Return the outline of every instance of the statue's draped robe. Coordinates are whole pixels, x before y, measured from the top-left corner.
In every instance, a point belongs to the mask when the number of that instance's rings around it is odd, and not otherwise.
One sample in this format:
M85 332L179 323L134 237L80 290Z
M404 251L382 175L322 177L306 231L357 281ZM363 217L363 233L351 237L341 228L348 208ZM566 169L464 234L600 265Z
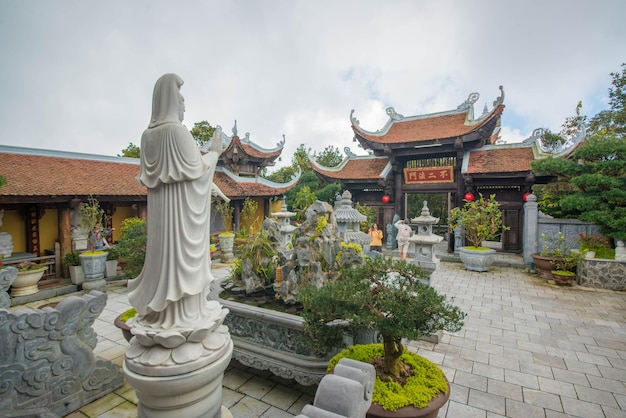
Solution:
M144 132L141 142L141 166L138 181L148 188L148 239L144 267L139 276L128 283L130 301L138 313L137 323L142 326L162 329L185 328L208 316L206 294L212 278L210 268L209 241L211 184L218 156L214 151L202 156L194 140L186 128L180 122L166 122Z

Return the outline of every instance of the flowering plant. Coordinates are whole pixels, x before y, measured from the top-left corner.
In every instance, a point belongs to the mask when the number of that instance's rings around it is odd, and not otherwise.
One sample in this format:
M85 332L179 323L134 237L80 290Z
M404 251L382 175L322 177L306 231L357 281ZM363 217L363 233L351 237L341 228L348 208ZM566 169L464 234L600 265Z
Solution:
M20 273L21 272L35 270L46 268L46 265L42 265L34 262L28 261L24 261L17 264L16 263L16 267Z
M596 251L600 249L606 248L610 248L609 239L605 236L600 236L592 234L583 234L579 234L579 239L581 250L585 250Z
M565 244L565 236L559 231L556 238L552 237L547 237L545 233L541 234L542 239L548 243L543 245L540 255L546 257L562 257L569 253L569 248Z

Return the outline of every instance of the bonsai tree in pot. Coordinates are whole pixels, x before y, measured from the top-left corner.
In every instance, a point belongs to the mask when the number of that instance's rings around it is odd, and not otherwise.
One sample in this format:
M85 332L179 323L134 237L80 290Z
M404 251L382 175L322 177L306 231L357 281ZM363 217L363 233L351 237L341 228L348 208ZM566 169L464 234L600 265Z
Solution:
M81 262L86 280L82 287L86 290L103 290L106 283L104 279L104 275L106 263L107 252L101 249L102 239L100 235L105 218L104 210L100 206L98 201L93 196L89 196L87 203L82 203L80 206L81 226L84 231L88 231L88 250L80 254Z
M428 274L415 265L385 257L367 258L364 264L340 269L337 279L320 288L309 286L300 292L299 298L303 306L302 316L305 320L305 328L311 337L312 344L320 351L328 351L330 347L339 347L343 345L346 333L356 334L365 329L372 329L378 332L384 343L379 348L365 349L379 355L369 359L361 357L354 359L371 362L375 365L377 372L373 401L384 408L395 409L414 404L417 400L409 395L400 396L404 402L385 403L387 392L397 390L404 383L419 380L423 370L413 370L414 361L405 357L408 353L401 339L415 339L442 330L456 332L462 327L465 314L427 284ZM447 391L447 382L443 388L435 383L438 392ZM441 378L446 382L441 371Z
M579 252L570 251L570 253L554 260L555 268L551 273L556 284L561 285L571 285L576 277L575 271L583 255Z
M503 225L502 214L499 203L495 199L493 194L486 200L481 193L478 200L465 200L465 205L461 208L453 208L450 213L448 221L450 229L453 231L458 227L462 228L466 239L471 245L459 248L459 254L465 268L469 270L478 271L487 271L493 260L495 250L482 246L483 241L493 240L509 228Z
M78 285L83 283L84 279L84 275L80 261L79 252L71 252L67 253L64 259L64 264L68 267L70 275L71 282Z

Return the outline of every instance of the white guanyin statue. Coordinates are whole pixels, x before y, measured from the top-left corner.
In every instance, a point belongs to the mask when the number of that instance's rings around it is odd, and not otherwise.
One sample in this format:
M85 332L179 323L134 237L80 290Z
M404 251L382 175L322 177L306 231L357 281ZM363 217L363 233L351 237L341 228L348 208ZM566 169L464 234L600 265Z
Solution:
M175 74L164 74L155 84L151 120L141 139L140 169L137 181L148 188L147 245L144 267L139 276L128 282L128 299L138 314L129 324L135 337L126 355L129 368L142 373L151 373L148 369L156 364L179 370L187 363L208 363L217 351L224 350L231 343L227 328L221 325L227 313L217 301L208 301L206 296L213 278L209 250L209 237L212 180L222 147L221 128L217 127L209 151L202 156L196 142L182 122L184 111L184 99L180 92L183 80Z
M5 232L0 232L0 257L11 257L13 250L13 244L12 237L9 233ZM4 210L0 210L0 227L2 227L3 223Z

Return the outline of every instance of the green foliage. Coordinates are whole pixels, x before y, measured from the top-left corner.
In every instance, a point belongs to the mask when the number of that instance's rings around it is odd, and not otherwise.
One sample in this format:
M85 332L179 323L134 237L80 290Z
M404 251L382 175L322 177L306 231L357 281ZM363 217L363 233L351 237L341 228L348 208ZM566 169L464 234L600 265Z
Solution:
M119 258L127 262L124 272L127 277L134 278L138 276L142 269L145 259L147 240L147 225L145 221L138 218L127 218L122 224L120 238L116 246Z
M140 147L130 142L127 148L123 149L121 156L119 153L117 156L125 157L130 158L140 158Z
M555 265L557 271L567 271L572 272L575 270L583 256L580 252L570 252L570 253L562 257L555 258L553 261Z
M70 252L69 254L68 252L64 258L64 264L68 266L78 266L80 265L80 261L79 252Z
M199 147L201 147L211 140L212 137L215 130L215 127L212 126L205 120L198 122L196 122L190 132L192 136L196 141Z
M245 198L241 211L241 217L245 225L248 230L252 228L254 223L256 220L255 216L258 209L258 202L248 197ZM243 231L246 233L247 235L247 231Z
M232 216L234 209L229 202L223 201L218 202L214 203L214 208L217 213L221 216L225 225L232 221Z
M561 135L552 133L550 130L545 130L545 131L541 138L541 142L543 149L547 152L551 153L555 153L561 150L564 145L568 140Z
M600 112L590 120L589 126L592 133L601 136L612 136L622 139L626 139L626 62L621 65L621 72L611 73L612 81L612 86L609 90L609 109Z
M267 231L262 230L253 234L246 238L239 249L240 253L232 267L230 278L241 283L242 265L243 260L250 260L252 265L252 271L264 280L265 285L271 284L275 277L277 262L277 257L278 243L270 240L269 235Z
M322 152L315 156L315 161L319 164L326 167L334 167L340 164L343 160L342 154L336 146L328 145Z
M501 232L510 229L502 224L502 214L499 203L495 200L495 195L490 195L489 199L484 199L482 194L479 194L479 198L473 201L465 201L463 208L453 208L448 219L449 226L453 231L457 226L461 225L464 230L466 240L474 247L481 247L483 241L495 239Z
M127 310L120 315L120 319L122 322L126 322L127 320L135 317L137 313L137 311L133 308L131 308Z
M88 247L90 251L93 251L93 243L92 236L96 227L101 227L105 221L105 211L101 208L97 199L90 195L87 202L81 204L79 209L81 226L83 230L88 236Z
M356 202L355 209L361 214L367 216L367 219L359 224L360 230L363 232L367 232L374 222L375 223L378 211L376 208L367 206L367 205Z
M565 236L559 231L556 238L552 236L548 237L545 233L540 234L543 241L548 242L542 246L542 250L539 255L546 257L553 257L557 258L569 253L569 247L566 246L565 240Z
M598 225L603 233L616 239L626 239L626 140L615 137L605 137L593 136L574 151L571 159L561 158L549 158L535 161L530 164L534 172L558 176L560 181L571 184L570 189L557 189L553 199L558 200L558 205L564 217L577 219Z
M4 176L0 175L0 188L4 187L7 183L7 182Z
M411 405L416 408L424 408L438 393L447 393L448 386L442 370L434 363L420 356L405 349L400 357L400 361L409 366L413 374L403 386L392 380L383 381L377 376L374 387L372 400L386 410L393 411L403 407ZM332 372L341 358L348 358L363 362L370 363L375 359L384 355L383 344L368 344L366 345L355 345L340 352L329 361L328 372Z
M316 195L312 192L310 186L303 186L298 192L292 205L292 209L298 214L297 217L298 220L303 220L305 217L305 213L306 209L314 203L317 199Z
M386 257L367 258L364 264L340 269L337 279L320 288L310 286L300 291L299 298L304 308L302 314L305 321L305 329L310 334L312 344L319 352L325 352L331 347L341 347L344 343L344 334L348 332L355 333L359 330L372 328L378 331L383 338L385 349L385 370L395 375L400 366L398 358L403 351L402 338L412 339L441 330L457 331L462 327L465 314L448 302L431 287L423 282L429 277L422 269L412 264ZM333 326L328 326L332 321L336 321Z

